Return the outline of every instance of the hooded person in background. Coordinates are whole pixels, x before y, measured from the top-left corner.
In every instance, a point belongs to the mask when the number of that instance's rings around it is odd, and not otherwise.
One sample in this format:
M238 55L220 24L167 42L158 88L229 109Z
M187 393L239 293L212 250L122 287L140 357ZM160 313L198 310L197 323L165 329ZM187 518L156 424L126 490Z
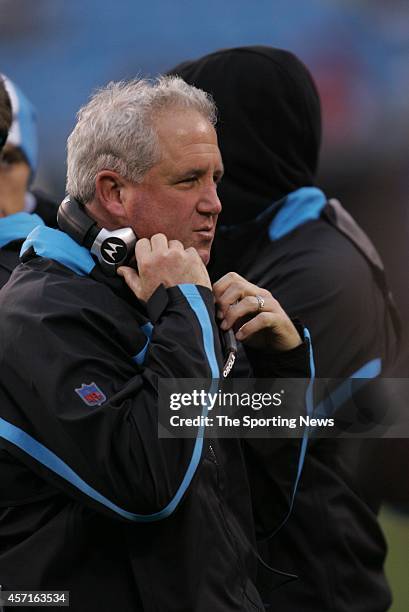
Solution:
M23 241L31 230L38 225L46 224L52 227L56 227L56 217L57 207L50 199L41 192L29 190L37 168L37 138L36 115L34 108L29 101L15 84L3 75L4 84L11 104L12 116L12 121L0 162L0 287L7 281L11 272L18 263L19 250Z
M368 238L338 202L327 198L315 185L321 137L321 116L319 95L311 76L300 60L287 51L258 46L217 51L196 61L188 61L170 70L188 82L212 94L219 110L218 135L225 171L218 193L223 206L211 260L212 281L232 270L270 291L290 314L301 318L310 331L314 348L317 377L375 377L394 361L397 350L399 327L397 315L386 284L382 262ZM297 466L290 456L292 444L280 445L250 442L243 445L248 466L260 465L259 478L252 481L253 499L262 500L265 510L265 521L256 526L261 530L273 524L270 536L258 544L265 561L281 562L280 568L298 574L299 580L278 589L271 600L267 594L263 598L281 612L299 610L306 612L384 612L390 605L390 592L383 573L385 542L376 518L380 503L379 491L371 486L369 473L362 473L363 458L369 454L359 442L321 439L311 443L304 461L301 450ZM302 479L293 486L294 474L302 470Z

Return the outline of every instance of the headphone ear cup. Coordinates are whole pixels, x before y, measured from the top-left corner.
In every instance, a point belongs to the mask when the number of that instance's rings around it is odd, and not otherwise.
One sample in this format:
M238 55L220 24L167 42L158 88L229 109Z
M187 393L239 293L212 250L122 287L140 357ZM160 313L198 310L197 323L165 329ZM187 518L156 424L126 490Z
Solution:
M107 275L115 275L118 267L122 265L126 265L134 255L137 238L132 229L128 227L110 231L104 228L100 230L90 250L98 259L102 268Z
M113 230L108 230L104 228L99 228L94 220L86 214L83 206L73 197L68 195L60 204L57 215L57 222L60 229L71 237L74 241L88 249L98 259L102 269L107 275L114 276L119 265L126 265L133 256L137 237L130 227Z
M72 196L68 195L64 199L60 205L57 214L57 222L60 229L66 233L79 244L90 249L99 231L96 222L86 214L80 203Z

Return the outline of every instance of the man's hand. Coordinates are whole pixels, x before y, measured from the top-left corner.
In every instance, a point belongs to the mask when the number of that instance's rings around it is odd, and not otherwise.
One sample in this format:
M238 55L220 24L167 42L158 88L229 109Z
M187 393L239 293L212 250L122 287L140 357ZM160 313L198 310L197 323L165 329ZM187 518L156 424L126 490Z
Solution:
M272 296L270 292L251 283L236 273L232 272L222 277L212 286L217 306L217 316L220 320L220 326L224 331L233 328L236 332L236 338L252 348L266 349L270 348L276 351L284 351L292 349L300 345L302 341L296 328L278 302Z
M180 284L192 284L205 286L211 289L211 283L205 266L196 250L192 247L184 249L182 243L176 240L168 240L164 234L155 234L150 240L145 238L138 240L135 247L135 254L138 271L126 266L122 266L118 269L118 273L123 279L139 300L148 301L151 296L160 284L170 287Z

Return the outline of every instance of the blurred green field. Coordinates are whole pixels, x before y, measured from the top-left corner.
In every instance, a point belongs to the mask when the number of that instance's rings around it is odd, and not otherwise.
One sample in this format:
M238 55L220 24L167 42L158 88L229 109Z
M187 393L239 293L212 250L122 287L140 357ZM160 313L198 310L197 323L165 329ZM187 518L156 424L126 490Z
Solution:
M390 511L384 510L381 515L381 522L388 545L388 554L386 564L386 571L392 590L394 601L392 606L389 612L409 612L409 518Z

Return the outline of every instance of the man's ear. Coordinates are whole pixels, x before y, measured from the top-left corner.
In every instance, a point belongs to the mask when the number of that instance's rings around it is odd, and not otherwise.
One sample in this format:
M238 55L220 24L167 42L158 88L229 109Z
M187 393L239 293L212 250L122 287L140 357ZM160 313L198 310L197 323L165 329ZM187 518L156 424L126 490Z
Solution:
M123 227L128 225L126 211L123 205L123 194L127 181L120 176L117 172L108 170L101 170L96 177L96 199L100 213L106 221L104 225L108 228L109 224L113 227Z

